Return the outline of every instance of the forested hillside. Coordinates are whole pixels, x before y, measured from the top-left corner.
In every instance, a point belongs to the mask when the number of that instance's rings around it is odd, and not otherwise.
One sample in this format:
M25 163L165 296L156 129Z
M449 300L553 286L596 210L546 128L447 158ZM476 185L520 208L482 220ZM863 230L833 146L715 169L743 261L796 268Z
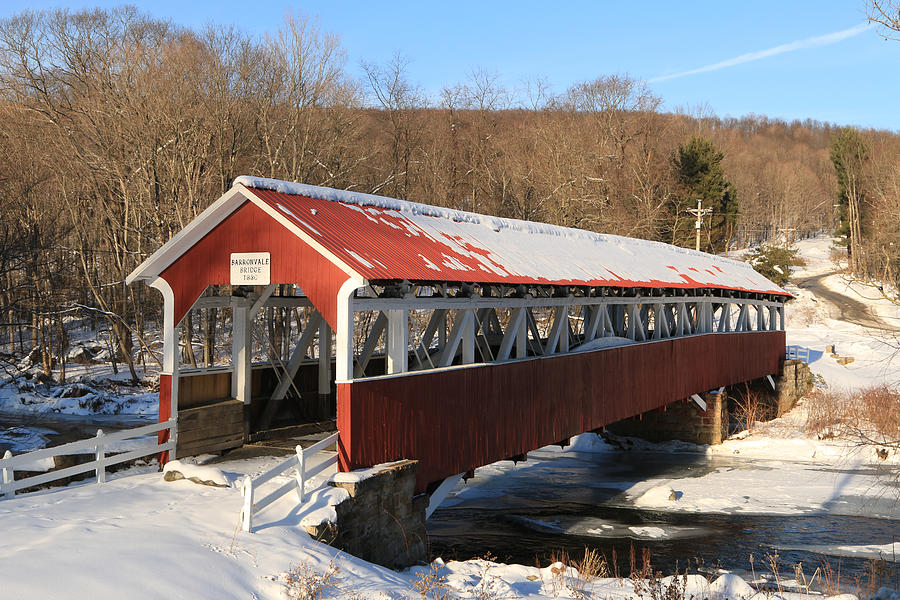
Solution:
M461 209L693 246L696 200L715 212L703 222L702 247L713 252L840 229L849 239L854 268L861 274L897 283L900 278L900 136L893 132L856 130L813 121L785 123L760 116L721 118L696 110L662 112L662 101L640 82L622 75L602 75L554 95L541 80L504 90L492 73L476 72L465 82L449 82L438 98L429 98L405 76L403 60L366 65L363 81L350 76L339 39L302 16L291 16L265 39L253 38L234 28L187 29L123 8L109 11L25 13L0 23L0 343L4 352L19 356L39 347L46 367L68 347L65 317L92 315L108 323L123 354L129 357L146 322L156 319L160 299L143 285L125 287L125 275L245 174L350 189Z

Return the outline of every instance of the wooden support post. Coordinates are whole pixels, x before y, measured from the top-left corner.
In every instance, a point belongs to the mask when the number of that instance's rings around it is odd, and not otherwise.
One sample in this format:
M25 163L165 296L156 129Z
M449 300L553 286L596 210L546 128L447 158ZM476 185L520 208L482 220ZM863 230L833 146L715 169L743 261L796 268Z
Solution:
M250 321L251 317L251 305L249 301L237 298L233 306L232 353L233 368L232 383L232 396L246 405L250 404L252 379L251 372L251 349L252 341Z
M596 337L610 337L615 335L611 318L609 313L608 306L604 305L601 305L595 308L598 313L598 328Z
M258 420L258 429L267 429L277 414L279 405L293 384L297 372L315 338L317 332L321 337L321 327L329 328L318 311L314 311L305 326L277 385ZM327 376L330 390L330 343L327 351L329 359ZM320 378L322 367L320 362Z
M551 327L543 353L546 355L556 353L561 344L562 334L564 330L564 326L568 318L568 307L556 307L554 310L554 315Z
M741 332L750 331L750 326L749 313L748 315L749 308L748 304L744 303L740 305L740 306L737 324L735 330Z
M175 300L173 291L167 282L159 276L148 285L158 290L163 296L163 346L162 367L159 380L163 381L165 375L169 375L169 403L168 407L160 405L159 421L170 420L177 421L168 433L162 432L158 435L159 442L171 441L174 448L170 451L160 453L159 458L161 464L176 457L178 428L177 426L178 410L179 376L178 325L175 321ZM164 392L161 384L160 393L163 398Z
M620 304L612 305L611 326L615 336L624 337L628 337L625 322L625 305Z
M582 343L586 343L596 339L598 331L599 330L602 337L602 316L601 309L606 307L594 306L585 306L585 317L584 337Z
M526 307L526 320L528 329L531 334L534 349L536 354L540 355L544 354L544 349L543 344L533 311L531 307Z
M332 339L331 330L327 322L322 318L319 327L318 354L318 392L320 396L330 394L331 390L331 369Z
M719 306L719 314L718 321L716 325L716 331L721 332L725 332L730 316L730 304L726 303L721 303Z
M421 345L426 351L430 346L437 331L444 334L443 339L439 335L439 341L441 344L445 341L447 309L434 309L421 339Z
M527 347L527 337L528 333L527 324L527 318L526 309L517 309L523 312L522 313L516 331L516 358L524 358L528 356Z
M637 341L646 341L646 335L644 327L644 322L641 315L641 306L636 304L629 305L627 329L625 337Z
M471 310L464 309L456 312L453 326L445 344L437 360L437 366L442 367L446 367L452 365L455 356L460 344L463 344L463 364L467 364L466 359L467 352L465 348L464 338L466 337L466 329L470 331L469 336L469 351L468 349L469 362L474 362L474 316Z
M335 375L336 382L340 383L352 381L354 374L353 362L354 356L354 350L353 339L355 326L354 321L354 292L360 287L366 285L366 281L356 281L348 278L339 290L337 298L337 328L335 332L335 360L336 364Z
M388 322L386 351L387 357L387 374L408 372L409 338L409 310L387 310L387 318Z
M668 337L668 333L665 321L665 317L662 303L657 303L653 305L654 320L653 339L657 340L663 338L665 332L665 337Z
M507 329L503 336L500 348L497 355L496 360L501 361L509 359L514 343L519 345L520 341L524 347L524 340L521 340L521 334L524 330L525 312L523 308L515 308L510 311L510 317Z
M465 310L463 313L463 319L464 323L461 342L462 346L462 364L471 364L475 362L475 314L473 310Z

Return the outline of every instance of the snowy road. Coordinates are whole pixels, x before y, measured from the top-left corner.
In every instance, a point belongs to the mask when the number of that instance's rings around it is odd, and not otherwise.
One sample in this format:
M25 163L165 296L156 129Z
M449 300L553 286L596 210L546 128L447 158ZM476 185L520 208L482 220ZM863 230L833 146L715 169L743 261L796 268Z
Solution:
M869 305L860 300L837 291L823 284L824 279L839 274L834 271L800 279L796 282L798 287L811 291L819 300L823 300L833 305L839 312L840 320L869 328L890 331L900 332L900 326L890 325L871 312Z

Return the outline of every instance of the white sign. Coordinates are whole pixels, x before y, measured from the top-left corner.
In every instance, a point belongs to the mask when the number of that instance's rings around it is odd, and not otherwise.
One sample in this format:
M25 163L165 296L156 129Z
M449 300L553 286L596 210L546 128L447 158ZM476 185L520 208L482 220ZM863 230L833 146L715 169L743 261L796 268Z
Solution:
M270 253L266 252L258 252L256 253L232 253L230 256L230 285L270 285Z

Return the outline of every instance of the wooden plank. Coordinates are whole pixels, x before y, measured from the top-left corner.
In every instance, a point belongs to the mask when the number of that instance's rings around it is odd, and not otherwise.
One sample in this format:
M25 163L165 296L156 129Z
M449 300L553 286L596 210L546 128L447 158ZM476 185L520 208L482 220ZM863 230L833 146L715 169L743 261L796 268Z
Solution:
M219 432L213 435L195 436L185 436L184 440L179 434L178 442L179 448L182 444L187 445L200 445L208 443L214 443L222 441L231 440L242 442L243 438L242 432L230 431L232 432Z
M232 375L229 371L179 377L178 405L181 409L188 408L196 405L214 400L231 398L231 379Z
M232 427L228 428L224 427L215 430L194 430L187 432L179 432L178 440L179 444L183 443L187 444L201 441L209 439L210 440L218 438L228 438L243 439L243 427Z
M185 456L192 456L200 454L211 454L238 447L242 444L234 441L223 441L225 442L197 444L186 446L182 446L179 441L178 446L177 455L182 457Z
M179 420L179 426L178 428L179 434L184 431L188 431L197 429L201 430L206 428L215 427L222 423L226 424L239 423L243 421L241 414L227 413L202 413L198 415L192 415L183 421Z
M212 453L242 445L244 436L243 403L237 400L225 401L180 411L177 443L179 456L203 453Z

